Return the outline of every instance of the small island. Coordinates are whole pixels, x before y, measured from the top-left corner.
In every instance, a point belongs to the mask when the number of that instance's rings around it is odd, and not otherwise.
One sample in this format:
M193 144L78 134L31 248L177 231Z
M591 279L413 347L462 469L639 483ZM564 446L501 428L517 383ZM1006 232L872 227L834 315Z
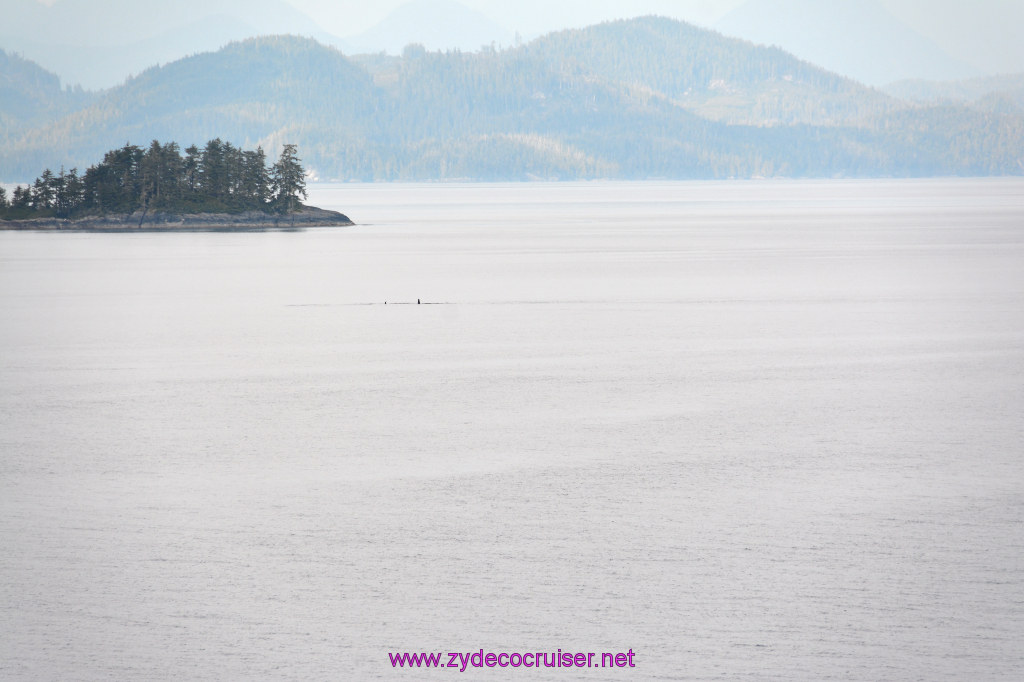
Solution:
M243 150L216 137L201 148L189 146L182 157L178 144L153 141L147 149L129 144L105 154L103 161L79 175L76 168L55 173L48 169L30 185L16 187L10 197L0 186L0 230L78 230L101 231L179 230L237 230L290 229L319 226L348 226L354 223L341 213L303 205L300 200L307 198L305 175L294 144L285 144L279 160L268 167L263 149Z

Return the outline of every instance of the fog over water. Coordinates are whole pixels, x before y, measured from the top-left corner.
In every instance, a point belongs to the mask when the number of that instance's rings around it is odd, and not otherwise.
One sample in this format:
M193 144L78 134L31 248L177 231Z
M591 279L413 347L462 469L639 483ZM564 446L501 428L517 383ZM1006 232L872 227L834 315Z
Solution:
M295 233L0 233L0 679L360 679L522 676L526 679L1016 680L1024 659L1024 181L990 180L315 186L309 203L346 212L359 225ZM394 672L387 652L556 651L635 652L636 668Z

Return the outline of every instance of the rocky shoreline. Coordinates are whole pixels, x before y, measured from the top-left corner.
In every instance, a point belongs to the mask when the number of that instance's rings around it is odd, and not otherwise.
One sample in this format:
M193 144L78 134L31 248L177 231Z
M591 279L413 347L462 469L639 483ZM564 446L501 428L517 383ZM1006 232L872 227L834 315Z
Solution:
M303 207L296 212L285 214L268 213L256 211L237 213L208 213L186 214L156 211L102 216L92 216L75 219L37 218L24 220L0 221L0 230L79 231L122 231L126 232L149 231L239 231L284 230L312 227L329 227L350 226L355 224L343 213L312 207Z

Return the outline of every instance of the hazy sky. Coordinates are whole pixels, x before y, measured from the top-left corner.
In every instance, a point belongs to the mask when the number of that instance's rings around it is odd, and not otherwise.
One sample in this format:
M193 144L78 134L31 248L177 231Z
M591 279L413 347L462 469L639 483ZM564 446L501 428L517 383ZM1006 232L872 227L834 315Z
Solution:
M649 14L661 14L709 26L745 0L458 0L463 4L487 15L510 29L527 33L539 33L569 26L580 26L604 20ZM966 42L973 43L986 32L1020 32L1020 25L1013 20L1024 15L1024 0L879 0L892 13L929 37L947 40L952 36L963 36ZM371 27L408 0L285 0L317 20L326 30L340 36L352 35ZM138 0L142 3L164 4L167 0ZM57 0L35 0L52 6ZM103 0L92 0L101 5Z
M655 13L706 25L712 24L745 0L460 0L464 5L474 8L512 29L528 33L542 32L563 27L583 25L604 20ZM880 0L894 14L924 33L952 35L998 22L1000 16L1019 15L1023 0ZM373 25L408 0L379 0L369 3L364 0L287 0L292 4L321 22L327 30L342 35L358 32Z
M744 0L471 0L459 0L463 5L477 10L511 29L527 33L539 33L568 26L581 26L605 20L647 14L661 14L703 23L710 23ZM372 25L409 0L381 0L371 3L348 0L287 0L293 5L324 22L337 22L336 30L348 25L357 31Z
M744 0L471 0L459 0L463 5L476 9L511 29L527 33L537 33L570 26L585 25L604 20L652 13L668 15L703 23L711 23ZM326 24L334 24L333 30L352 32L371 26L408 0L381 0L371 3L355 0L286 0Z
M923 35L933 40L953 56L968 62L978 62L980 57L1009 71L1024 71L1024 48L1016 47L1024 43L1020 38L1024 17L1024 0L878 0L892 14ZM479 11L508 28L529 37L557 29L646 14L661 14L709 27L746 0L458 0L463 4ZM340 36L354 35L370 27L409 0L286 0L317 20L326 30Z
M890 12L919 33L935 42L951 56L990 72L1024 72L1024 40L1020 39L1024 16L1024 0L877 0ZM561 28L582 26L607 20L650 14L659 14L710 27L745 0L456 0L462 4L478 11L510 31L518 31L527 39ZM408 0L284 0L307 14L328 32L342 38L353 36L371 28ZM139 5L166 6L167 0L138 0ZM61 0L66 2L93 3L99 10L106 0ZM51 6L57 0L35 0ZM819 0L827 5L831 0Z

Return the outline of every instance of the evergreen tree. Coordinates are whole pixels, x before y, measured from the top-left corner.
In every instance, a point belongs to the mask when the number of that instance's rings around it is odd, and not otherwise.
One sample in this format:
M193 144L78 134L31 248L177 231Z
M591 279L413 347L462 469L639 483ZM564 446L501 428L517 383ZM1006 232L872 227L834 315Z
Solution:
M271 178L266 166L266 156L261 146L254 151L243 151L241 191L246 202L263 206L271 200Z
M65 174L63 166L55 181L54 202L55 213L58 217L65 218L69 217L74 210L82 204L84 187L75 167Z
M184 191L184 161L181 157L178 144L174 142L170 142L161 149L158 166L160 185L159 198L161 208L172 208L180 204Z
M195 145L191 145L186 150L186 156L184 160L184 182L189 192L195 192L199 185L199 173L201 161L201 155L199 150Z
M12 197L11 208L24 210L30 208L32 199L31 198L31 192L29 187L22 188L21 186L16 186L13 192Z
M144 154L140 166L140 202L144 210L148 210L152 204L158 205L161 187L160 176L160 159L162 152L162 148L158 140L153 140L148 150Z
M201 194L205 199L221 202L228 196L228 174L225 159L225 146L220 138L216 138L208 141L202 152L200 164Z
M235 209L244 208L245 203L242 190L243 178L243 152L229 143L224 143L225 190L225 201L228 206Z
M16 187L9 202L6 192L0 192L0 217L16 218L49 217L68 218L83 215L129 214L134 212L161 209L191 213L204 212L267 211L270 206L282 212L294 211L301 206L298 199L306 197L305 172L297 158L295 145L287 144L279 162L268 170L264 150L247 151L217 139L208 142L203 150L191 145L182 159L177 143L162 144L154 139L146 150L130 144L106 153L102 162L88 168L82 177L74 167L66 173L63 167L57 175L48 169L30 185Z
M272 172L272 180L274 191L274 201L282 212L293 212L301 205L298 197L307 198L305 183L305 173L296 154L296 144L285 144L279 160L274 166Z
M40 177L35 180L32 189L32 205L37 210L45 210L53 208L55 196L54 175L50 169L46 169Z

